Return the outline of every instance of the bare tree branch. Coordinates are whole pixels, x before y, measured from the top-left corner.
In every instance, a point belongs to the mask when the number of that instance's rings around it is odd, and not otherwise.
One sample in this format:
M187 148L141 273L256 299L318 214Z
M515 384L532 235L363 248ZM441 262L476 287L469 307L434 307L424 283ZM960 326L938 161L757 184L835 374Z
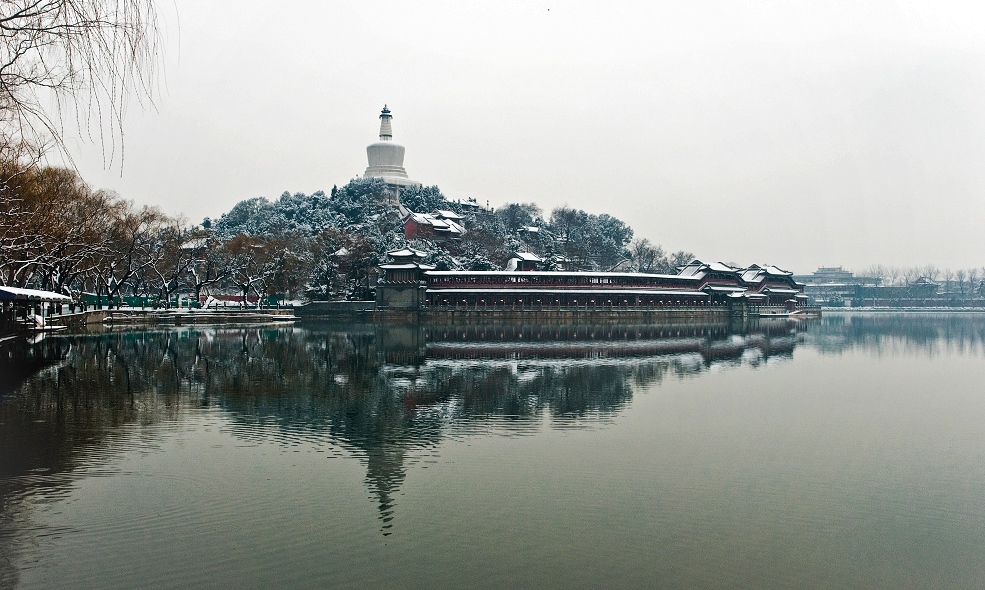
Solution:
M65 148L65 125L74 123L90 137L98 138L105 165L111 165L118 154L122 165L123 153L122 123L131 97L153 104L157 69L160 59L160 40L156 7L153 0L0 0L0 129L8 141L33 143L37 145L54 144L64 156L72 159Z

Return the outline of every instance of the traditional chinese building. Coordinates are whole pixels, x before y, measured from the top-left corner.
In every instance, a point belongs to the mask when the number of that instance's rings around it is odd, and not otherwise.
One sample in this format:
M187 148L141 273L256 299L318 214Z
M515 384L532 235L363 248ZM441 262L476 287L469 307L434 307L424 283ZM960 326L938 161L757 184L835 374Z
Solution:
M424 272L433 270L435 267L421 263L427 253L411 248L405 248L388 252L388 261L379 267L383 274L376 289L376 304L378 309L419 309L422 304L422 293L424 289L421 279Z
M516 252L508 262L506 268L507 271L519 271L526 272L539 270L540 265L543 263L543 259L530 252Z
M462 217L455 212L442 210L436 210L429 214L422 213L408 212L403 219L404 227L404 235L406 239L425 239L437 242L444 242L459 239L467 232L462 224Z
M615 272L573 272L524 270L533 259L517 257L511 271L439 271L419 266L413 269L420 292L416 307L403 309L441 310L470 309L503 310L590 309L668 309L684 307L720 308L724 314L727 309L779 308L790 309L807 304L802 285L793 280L791 273L770 265L736 268L720 263L707 264L696 260L687 265L677 275ZM382 292L405 285L406 273L412 270L405 264L380 266L385 272L377 292ZM389 309L399 309L395 299L387 297Z

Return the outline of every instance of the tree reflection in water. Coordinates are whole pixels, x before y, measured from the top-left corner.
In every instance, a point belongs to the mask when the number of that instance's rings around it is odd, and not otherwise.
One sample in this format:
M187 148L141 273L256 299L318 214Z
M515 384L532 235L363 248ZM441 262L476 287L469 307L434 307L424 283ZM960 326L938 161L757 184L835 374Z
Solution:
M985 349L985 314L973 312L945 313L923 312L917 313L858 312L849 314L832 313L815 322L806 336L806 343L826 354L837 354L853 348L863 348L879 354L889 350L897 350L906 354L932 356L939 352L941 347L947 347L963 354Z
M219 408L230 418L234 437L289 445L299 441L324 441L360 457L367 468L366 483L377 500L384 535L392 525L396 495L404 479L410 453L435 446L447 436L496 431L518 436L531 431L548 418L557 427L578 427L617 413L631 401L634 388L660 382L669 376L690 376L717 365L759 364L769 359L790 357L805 325L768 321L755 327L697 323L671 326L615 325L407 325L403 326L310 324L300 327L193 328L152 331L130 331L56 337L6 346L0 355L0 475L0 522L11 532L32 493L57 493L80 465L90 465L122 450L122 427L152 425L177 419L198 408ZM0 567L9 574L13 543L3 540Z

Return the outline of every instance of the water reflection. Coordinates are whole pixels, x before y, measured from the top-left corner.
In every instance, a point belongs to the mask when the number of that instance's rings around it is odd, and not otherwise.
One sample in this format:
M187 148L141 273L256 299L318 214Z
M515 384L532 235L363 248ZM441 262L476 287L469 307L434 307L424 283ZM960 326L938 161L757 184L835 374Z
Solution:
M555 427L581 427L616 413L631 401L633 388L718 367L790 357L804 325L772 322L753 327L706 324L667 326L623 325L427 325L383 326L367 324L113 332L42 339L7 347L0 359L3 401L0 405L3 510L8 512L11 500L38 486L58 486L75 468L111 451L113 440L125 424L150 425L176 419L192 408L218 408L230 415L235 436L248 440L268 440L287 445L317 439L361 457L367 469L366 484L376 497L384 534L392 525L395 497L404 479L409 452L435 446L444 437L495 431L518 436L535 430L545 418Z
M629 405L635 388L738 365L756 366L792 358L793 350L805 341L828 354L856 346L880 350L891 346L931 354L940 345L980 350L985 342L985 316L968 316L832 315L815 322L766 321L752 324L608 325L519 325L515 324L439 325L308 324L304 326L133 331L47 338L8 345L0 359L0 422L3 509L28 490L58 487L76 467L110 452L121 425L150 425L177 419L188 409L218 408L231 418L233 434L241 439L290 445L315 439L362 458L366 468L366 484L377 501L383 533L392 526L396 497L409 465L447 436L462 437L493 431L517 437L537 430L547 419L554 428L577 428L599 423Z
M496 324L442 325L305 324L298 327L190 328L48 337L0 347L0 587L14 586L23 554L40 534L32 519L32 509L65 493L74 478L89 475L134 443L135 431L147 445L166 425L206 411L222 415L221 425L241 441L291 447L314 444L330 455L360 459L383 536L391 533L400 516L398 501L409 468L432 458L441 442L495 434L523 438L546 428L598 429L633 403L634 393L669 379L688 379L708 372L737 367L761 367L792 360L796 349L812 348L828 356L856 349L882 353L934 356L942 350L981 355L985 349L985 315L852 315L831 315L814 322L765 321L751 324L607 325L569 324L535 325Z
M389 387L402 393L411 403L455 400L455 415L473 421L486 417L512 417L511 428L523 431L522 421L547 411L555 424L571 425L586 417L600 418L622 409L632 398L632 385L649 385L670 376L694 375L715 366L762 363L770 359L790 358L802 325L776 321L751 328L724 324L692 324L669 326L637 325L518 325L512 324L431 326L380 330L380 339ZM414 349L390 344L396 343L418 342Z
M832 313L823 317L812 326L807 337L807 343L825 353L841 353L851 349L864 349L880 354L891 351L900 353L934 357L944 349L962 354L976 354L985 349L985 314L972 312L958 313L899 313L872 312L868 313Z

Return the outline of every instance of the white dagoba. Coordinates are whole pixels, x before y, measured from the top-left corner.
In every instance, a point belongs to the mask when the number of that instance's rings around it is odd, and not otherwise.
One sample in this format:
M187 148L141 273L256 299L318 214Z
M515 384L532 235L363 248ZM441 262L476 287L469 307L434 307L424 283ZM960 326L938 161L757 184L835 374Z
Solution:
M409 179L408 175L403 166L405 147L392 141L391 111L385 105L380 115L381 123L379 141L367 146L368 166L364 174L364 178L382 178L387 185L391 185L399 195L399 188L406 186L420 186L420 182Z

